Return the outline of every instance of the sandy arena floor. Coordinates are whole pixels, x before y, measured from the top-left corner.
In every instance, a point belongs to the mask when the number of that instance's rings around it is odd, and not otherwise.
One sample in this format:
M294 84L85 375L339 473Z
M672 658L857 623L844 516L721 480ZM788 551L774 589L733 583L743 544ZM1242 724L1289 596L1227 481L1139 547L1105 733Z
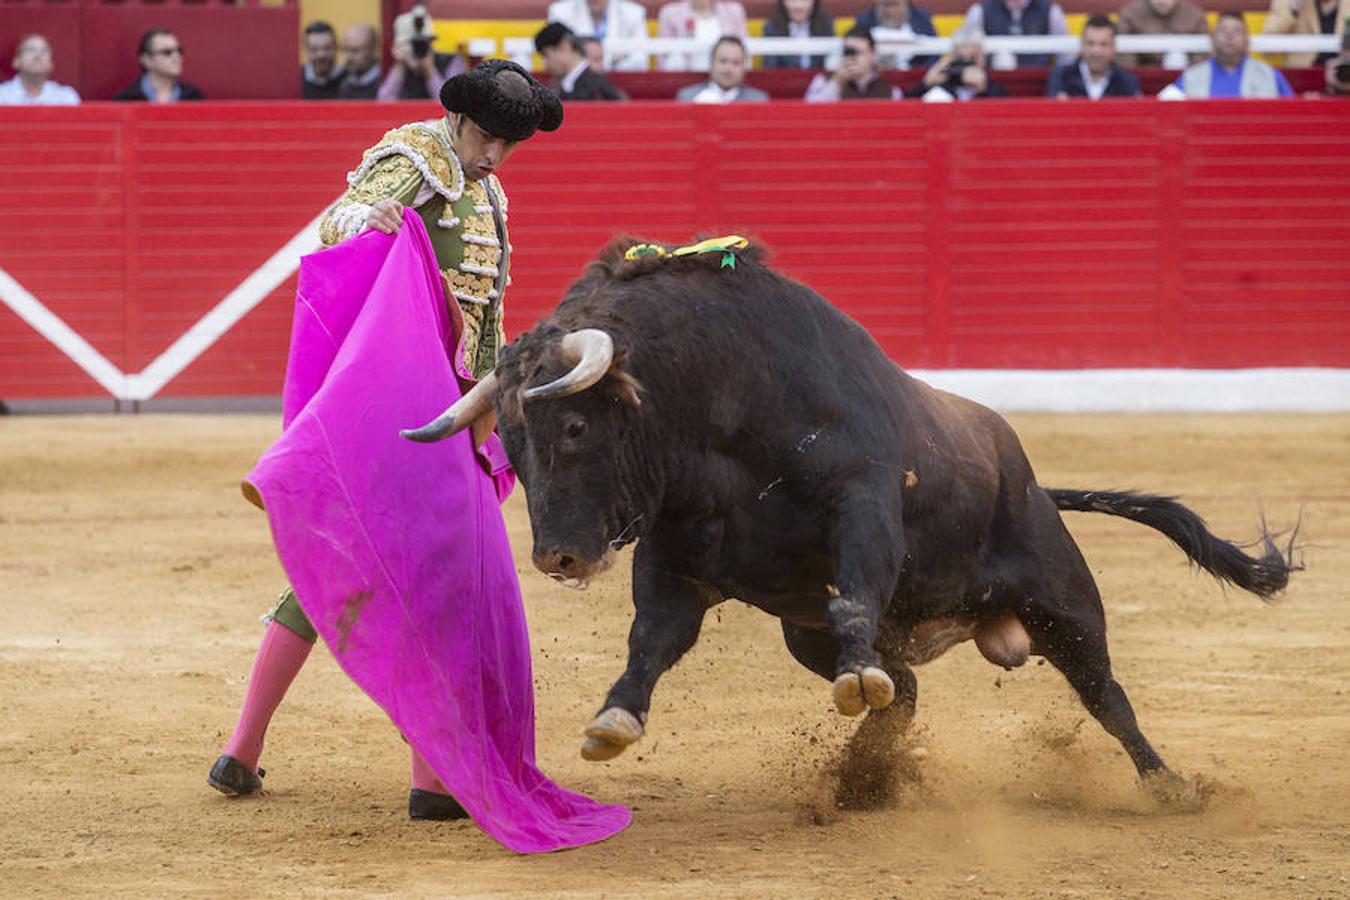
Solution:
M1179 493L1225 537L1253 538L1262 510L1276 529L1302 518L1308 568L1273 608L1194 573L1165 538L1139 525L1079 513L1068 520L1103 588L1117 672L1147 733L1173 768L1204 780L1214 793L1202 812L1155 809L1136 788L1133 767L1048 666L1000 672L965 644L920 671L921 783L904 785L894 807L862 813L822 807L829 767L853 726L833 713L828 687L789 658L773 619L734 602L710 618L701 642L658 687L646 739L614 763L587 764L578 757L580 731L621 669L630 611L625 565L583 594L555 586L529 567L529 526L519 494L508 505L535 647L540 765L561 783L634 808L634 826L604 845L539 857L514 857L468 824L407 822L405 746L383 716L339 671L327 653L317 651L277 716L265 754L267 793L232 801L207 788L205 776L234 720L266 607L283 582L262 516L241 498L236 484L280 426L271 415L0 418L0 897L319 896L944 897L1350 897L1350 417L1015 417L1042 483L1067 487L1121 487Z

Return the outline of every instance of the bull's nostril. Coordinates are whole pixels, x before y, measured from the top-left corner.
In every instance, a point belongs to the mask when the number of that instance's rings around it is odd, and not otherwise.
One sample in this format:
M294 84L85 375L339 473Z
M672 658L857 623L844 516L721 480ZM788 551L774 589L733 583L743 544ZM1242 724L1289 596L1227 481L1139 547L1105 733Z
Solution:
M570 574L576 562L575 558L567 554L559 555L558 562L558 569L564 573Z

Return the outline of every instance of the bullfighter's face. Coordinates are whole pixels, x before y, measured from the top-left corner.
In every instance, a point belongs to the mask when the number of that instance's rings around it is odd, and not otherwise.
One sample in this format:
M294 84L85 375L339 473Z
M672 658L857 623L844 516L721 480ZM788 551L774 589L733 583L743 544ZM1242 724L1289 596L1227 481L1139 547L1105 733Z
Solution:
M512 154L518 145L518 141L511 141L490 133L466 116L456 113L449 113L455 152L462 164L465 177L474 181L480 180L501 167Z

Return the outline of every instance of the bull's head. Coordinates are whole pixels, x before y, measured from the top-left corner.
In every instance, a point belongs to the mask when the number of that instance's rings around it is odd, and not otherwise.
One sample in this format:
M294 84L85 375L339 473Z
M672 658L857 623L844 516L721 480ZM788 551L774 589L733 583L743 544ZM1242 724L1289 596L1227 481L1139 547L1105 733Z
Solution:
M547 328L524 336L503 351L498 368L442 414L422 428L403 432L404 436L417 441L437 441L467 428L486 431L495 416L507 453L526 492L534 538L533 564L550 576L585 581L610 567L616 549L638 537L650 492L637 487L649 473L642 470L651 462L633 447L638 433L639 384L622 367L625 355L616 353L610 333L589 328L565 333Z

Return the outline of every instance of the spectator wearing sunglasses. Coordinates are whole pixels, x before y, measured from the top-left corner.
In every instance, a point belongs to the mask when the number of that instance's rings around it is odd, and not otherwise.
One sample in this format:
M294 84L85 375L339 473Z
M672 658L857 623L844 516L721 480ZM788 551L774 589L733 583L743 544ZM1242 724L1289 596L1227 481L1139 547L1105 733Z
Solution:
M142 36L139 47L139 64L142 71L141 77L115 94L113 100L142 101L165 103L204 99L201 91L195 86L181 80L183 60L183 48L175 35L167 29L157 28L147 32Z

